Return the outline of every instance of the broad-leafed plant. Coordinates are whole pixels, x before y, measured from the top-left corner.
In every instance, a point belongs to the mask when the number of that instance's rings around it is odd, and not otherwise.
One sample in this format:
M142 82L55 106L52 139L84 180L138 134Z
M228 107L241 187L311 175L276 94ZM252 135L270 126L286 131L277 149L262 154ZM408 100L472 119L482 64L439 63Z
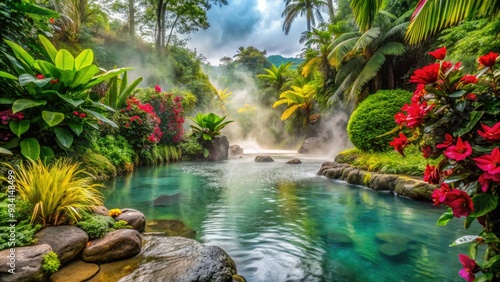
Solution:
M0 139L1 153L9 153L10 149L20 146L21 154L26 157L32 159L53 154L51 146L55 143L65 150L69 149L77 138L83 137L86 129L98 129L98 121L117 127L114 122L105 117L104 111L113 111L112 108L92 99L96 95L94 87L99 84L124 72L131 68L123 68L102 72L93 62L94 58L93 51L88 48L75 57L68 51L64 49L57 50L45 36L38 35L45 54L45 59L36 59L16 43L5 40L12 51L13 55L6 54L10 64L10 72L0 71L0 78L10 85L14 84L17 90L13 93L8 93L0 99L0 106L3 111L2 128L11 131Z
M211 142L214 137L221 135L221 130L228 124L234 121L225 121L226 115L221 117L213 113L204 114L199 113L194 117L189 117L196 125L190 125L193 131L194 136L203 147L203 155L205 158L209 156L209 151L207 147Z

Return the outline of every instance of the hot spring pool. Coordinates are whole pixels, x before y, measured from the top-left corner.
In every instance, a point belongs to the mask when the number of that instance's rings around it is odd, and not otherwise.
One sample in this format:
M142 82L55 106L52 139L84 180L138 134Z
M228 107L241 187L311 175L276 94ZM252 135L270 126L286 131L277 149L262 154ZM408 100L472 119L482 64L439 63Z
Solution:
M457 273L461 267L458 258L458 253L467 253L467 246L448 247L456 238L469 234L478 234L479 225L474 225L468 230L463 229L463 220L454 218L446 227L438 227L435 223L444 210L425 203L415 201L332 180L316 175L323 160L300 157L303 163L299 165L285 164L294 156L273 156L275 163L255 163L254 156L248 155L243 158L214 163L196 162L184 162L138 169L133 173L106 183L105 204L108 208L133 208L142 211L148 220L157 219L178 219L197 232L196 239L204 243L221 247L235 260L239 273L250 282L319 281L464 281ZM160 206L154 206L153 201L161 196L167 200ZM388 252L399 251L399 256L387 256Z

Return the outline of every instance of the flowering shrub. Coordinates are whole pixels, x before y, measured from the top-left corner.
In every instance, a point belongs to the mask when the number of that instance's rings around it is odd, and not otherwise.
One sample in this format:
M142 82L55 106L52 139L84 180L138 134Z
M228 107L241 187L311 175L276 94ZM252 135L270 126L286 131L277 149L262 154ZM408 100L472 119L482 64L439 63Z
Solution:
M162 134L160 127L160 120L154 111L153 106L148 103L142 104L137 98L133 97L126 101L127 105L125 108L120 110L117 118L120 126L120 134L126 138L135 151L148 150L152 146L150 145L156 144L161 140Z
M184 134L183 124L185 120L184 117L184 111L182 105L181 97L177 96L174 97L172 93L164 93L158 85L155 86L155 93L149 93L149 102L153 107L156 114L161 119L160 128L163 134L159 144L174 145L180 143L183 138Z
M443 59L447 56L445 47L429 53L437 62L415 71L410 81L418 84L410 105L405 105L395 116L396 123L402 128L408 128L412 134L408 138L402 133L390 143L400 154L409 143L418 143L425 158L436 158L443 155L443 160L436 166L427 165L424 175L424 180L430 183L440 185L431 196L436 205L444 205L449 208L438 220L438 225L445 225L454 217L466 217L465 225L466 230L475 219L483 226L483 231L478 235L468 235L457 239L452 245L470 244L469 255L460 254L459 259L463 266L459 273L466 281L473 281L477 273L482 272L481 281L497 281L500 277L500 209L498 205L498 196L500 185L500 123L498 119L500 111L499 87L500 83L499 66L497 62L498 54L492 52L478 59L479 67L478 73L474 75L461 73L460 63L454 64ZM480 246L486 248L483 260L479 261L476 255Z

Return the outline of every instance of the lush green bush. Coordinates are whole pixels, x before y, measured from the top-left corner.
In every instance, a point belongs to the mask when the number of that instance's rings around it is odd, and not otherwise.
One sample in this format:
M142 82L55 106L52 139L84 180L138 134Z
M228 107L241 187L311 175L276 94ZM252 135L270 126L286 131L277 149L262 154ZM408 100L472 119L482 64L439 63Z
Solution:
M184 159L188 159L192 160L201 159L203 158L204 147L198 142L198 138L193 134L188 134L180 144L180 147L182 151L182 155Z
M374 94L369 96L362 102L359 105L350 118L347 128L349 138L354 145L361 150L366 151L380 152L388 150L392 148L388 145L394 135L379 137L395 128L394 115L399 112L401 108L405 103L409 103L411 99L412 93L402 90L381 90Z
M31 213L32 207L29 202L17 199L13 202L12 198L8 198L7 193L0 193L0 250L15 247L27 246L33 244L35 240L34 237L35 232L41 228L40 224L32 225L30 224L29 220ZM11 232L9 228L11 224L7 221L11 218L9 211L9 204L15 204L15 219L17 219L15 233L16 231L15 241L9 241Z
M117 169L109 159L105 156L95 152L90 149L84 149L76 154L76 159L83 162L84 168L92 174L96 179L100 180L104 180L108 179L117 175Z
M106 157L115 167L120 168L124 168L128 167L133 164L133 160L134 152L131 146L128 141L124 137L119 135L115 136L111 135L107 135L103 137L97 137L93 143L92 141L92 149L96 152Z
M127 222L123 220L118 220L120 221L115 221L113 224L112 229L118 230L116 229L130 229L132 228Z
M88 214L88 213L83 215L83 219L78 222L77 226L86 232L91 240L94 239L103 237L107 233L113 230L113 228L115 221L111 216L96 215Z
M42 259L43 259L43 263L42 268L46 273L51 274L55 272L60 268L61 264L58 258L58 256L55 252L51 251L43 256Z

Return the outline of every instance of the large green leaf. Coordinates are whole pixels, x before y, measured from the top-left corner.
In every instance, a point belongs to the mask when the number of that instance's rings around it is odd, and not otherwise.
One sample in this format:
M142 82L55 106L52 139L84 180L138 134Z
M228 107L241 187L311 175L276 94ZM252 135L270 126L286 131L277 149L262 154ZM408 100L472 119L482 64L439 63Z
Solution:
M94 59L94 55L92 50L90 49L84 49L75 59L75 70L77 70L77 71L81 69L89 66L93 64L92 63Z
M463 236L455 240L450 246L456 246L473 242L477 240L477 239L482 237L475 235L465 235L467 236Z
M448 208L446 212L441 215L437 222L437 226L445 226L453 217L453 213L451 208Z
M474 127L481 118L483 116L484 112L482 111L472 111L470 114L470 119L465 126L459 129L458 131L454 132L454 136L461 136L467 133L474 128Z
M7 155L12 155L12 152L9 150L5 148L1 147L0 148L0 154Z
M95 116L95 117L101 121L106 123L110 125L115 128L118 128L118 125L114 122L108 119L102 115L94 111L90 110L87 109L86 111L91 114Z
M82 99L77 99L69 97L68 95L57 93L58 96L62 99L75 107L77 107L83 103L86 102Z
M47 17L53 17L58 18L60 15L56 11L28 3L24 1L19 1L16 5L16 9L23 12L36 15Z
M37 68L43 73L48 74L52 77L50 78L59 78L61 75L61 70L60 70L53 64L49 62L42 60L36 60L35 63L35 68Z
M63 70L70 70L70 71L74 70L75 61L73 56L72 56L70 52L64 49L60 49L57 53L56 55L55 64L56 67Z
M45 122L51 127L52 127L60 123L64 120L65 116L63 113L57 112L46 111L42 111L42 117Z
M474 206L474 211L468 216L475 217L479 217L484 215L493 210L497 207L498 203L498 197L494 195L490 194L482 193L480 194L476 194L472 199Z
M131 68L120 68L118 69L114 69L107 72L103 74L96 76L86 85L85 84L85 88L90 88L95 85L96 85L105 80L109 79L118 75L124 72L133 69Z
M370 28L375 20L377 14L383 7L385 1L381 0L352 0L350 6L351 6L354 18L360 30L364 31Z
M21 154L25 157L32 160L36 160L39 157L40 153L40 146L38 141L34 138L27 138L20 141Z
M6 149L11 149L19 146L20 138L16 137L17 138L11 138L10 140L3 144L1 145Z
M71 146L73 142L74 138L72 133L66 129L65 128L57 127L55 129L54 127L54 132L56 135L56 139L59 145L64 149L69 149Z
M25 86L29 84L29 83L33 83L39 87L41 88L45 86L46 84L50 82L51 78L45 78L39 79L29 74L21 74L19 77L19 82L21 86Z
M31 67L34 63L34 58L19 45L11 41L4 39L6 40L4 40L7 44L12 50L18 59L22 60L24 63Z
M57 50L54 46L47 38L42 35L40 35L38 36L41 43L53 63L55 63L55 59L57 54Z
M0 97L0 104L6 105L10 105L13 104L14 100L11 98L4 97Z
M0 77L6 78L8 79L17 80L18 78L18 77L6 72L2 71L0 71Z
M22 120L18 121L16 120L12 120L11 122L10 120L9 126L12 132L19 137L29 129L30 125L30 121L28 120Z
M50 147L46 146L41 146L40 157L43 158L50 158L54 157L54 153L52 149Z
M28 108L37 107L37 106L46 105L47 102L44 100L40 100L22 99L18 99L13 103L12 108L13 113L16 113Z
M10 61L11 65L17 74L20 75L26 73L33 75L34 74L30 66L26 65L16 58L8 54L5 54L5 55L9 61Z
M92 65L84 67L77 71L70 86L70 87L75 88L81 85L83 85L89 82L94 76L96 74L99 72L99 68L95 65Z
M68 125L73 132L78 136L82 133L83 129L83 125L82 123L74 122L68 122Z

